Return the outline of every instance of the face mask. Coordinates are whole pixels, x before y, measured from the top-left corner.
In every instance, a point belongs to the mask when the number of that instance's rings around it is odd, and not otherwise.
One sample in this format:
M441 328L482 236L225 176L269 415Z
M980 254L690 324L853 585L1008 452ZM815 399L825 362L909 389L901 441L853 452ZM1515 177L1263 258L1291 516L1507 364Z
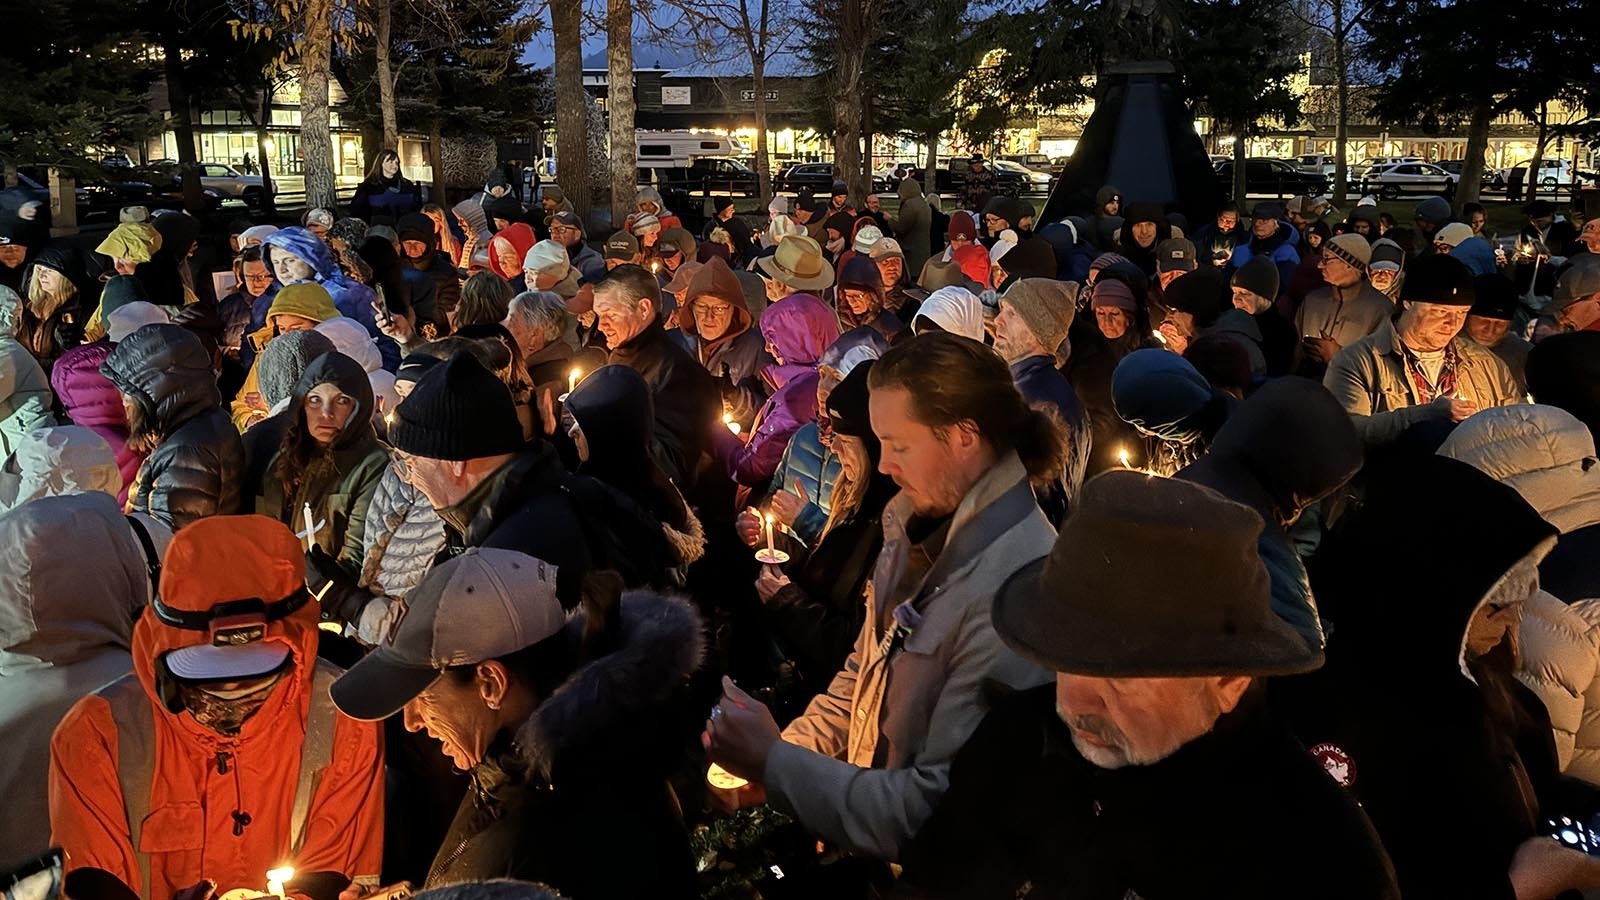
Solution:
M237 736L245 722L261 708L282 676L278 673L261 685L225 691L193 683L179 683L178 692L183 706L199 724L224 736Z

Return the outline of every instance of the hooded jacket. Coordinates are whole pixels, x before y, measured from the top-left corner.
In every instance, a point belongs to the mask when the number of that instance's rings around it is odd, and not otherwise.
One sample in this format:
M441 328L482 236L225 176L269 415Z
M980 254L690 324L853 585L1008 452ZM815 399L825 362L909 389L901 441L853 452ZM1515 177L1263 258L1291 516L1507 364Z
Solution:
M21 300L8 290L0 289L6 296L0 296L0 462L11 455L22 436L36 428L54 423L50 412L52 401L49 383L42 368L26 347L13 336Z
M516 222L494 235L493 238L505 241L513 248L518 259L524 259L529 250L539 241L531 227L524 223ZM524 291L523 273L520 267L513 271L504 270L499 256L490 246L489 266L492 271L508 282L512 283L514 292Z
M1306 572L1285 530L1309 507L1347 483L1361 467L1363 456L1360 440L1341 407L1321 385L1308 379L1285 377L1268 382L1237 407L1217 433L1209 452L1174 476L1216 489L1227 497L1256 509L1266 524L1257 544L1271 579L1272 610L1278 617L1293 626L1314 650L1323 648L1324 631Z
M690 900L698 895L694 863L683 824L667 780L682 756L683 687L704 653L701 622L691 606L683 600L638 592L623 595L620 607L621 646L578 667L511 736L502 734L472 773L473 783L442 845L425 885L431 887L463 881L508 878L546 883L566 896L588 900ZM573 643L580 641L585 618L580 613L562 636ZM626 848L626 862L616 858L617 848Z
M266 623L263 641L289 648L286 672L236 736L227 737L200 724L180 704L176 713L167 702L173 687L163 659L170 651L207 642L206 632L177 629L151 613L140 617L133 630L133 674L79 701L65 716L50 745L51 840L69 851L69 870L100 868L146 897L166 897L205 878L215 880L219 892L245 887L260 889L262 873L290 858L299 874L332 873L375 885L382 851L383 765L380 728L328 710L333 724L326 760L310 794L299 851L291 856L291 822L309 715L313 714L313 671L316 667L318 606L313 599L285 617ZM176 535L167 553L160 583L160 598L169 609L203 613L223 601L258 597L273 602L305 590L300 545L282 524L255 516L202 521ZM138 845L133 844L123 792L139 786L120 782L119 745L138 737L123 725L148 720L148 815L140 824ZM247 814L250 822L235 834L234 810Z
M717 457L731 478L743 485L762 488L770 481L794 432L817 417L817 366L823 352L840 336L834 312L811 294L794 294L767 308L763 315L763 331L780 362L766 366L761 375L774 392L757 414L747 443L730 434L717 434Z
M283 460L281 448L268 467L261 497L255 499L256 512L281 520L293 529L302 527L304 505L311 506L313 521L328 524L316 534L316 543L354 575L362 570L366 522L373 495L391 460L386 448L378 439L371 422L374 398L366 373L352 358L338 352L321 355L309 365L296 385L290 407L296 420L289 430L305 429L305 399L319 385L332 384L356 402L340 432L325 449L315 452L293 496L287 496L277 469ZM302 440L310 442L311 436L302 432Z
M1250 235L1249 240L1236 246L1230 259L1228 275L1237 270L1257 256L1268 256L1278 269L1280 285L1291 285L1300 260L1296 246L1300 239L1297 230L1287 222L1280 221L1274 235L1264 239L1257 237L1247 227L1246 232Z
M755 413L769 392L758 377L762 369L773 361L766 351L762 330L756 328L741 286L733 271L722 260L713 260L696 271L690 282L685 301L676 311L677 328L673 337L717 379L729 413L746 428L750 427ZM732 321L727 330L716 341L707 341L699 335L693 309L696 300L706 296L714 297L732 306Z
M1537 699L1514 679L1503 646L1483 657L1466 659L1468 623L1486 602L1509 603L1525 599L1500 590L1506 574L1523 561L1537 562L1555 542L1556 532L1512 489L1455 460L1426 455L1404 471L1370 480L1364 507L1331 533L1313 566L1313 583L1331 629L1324 671L1274 684L1273 707L1294 718L1297 735L1366 810L1392 858L1405 897L1513 897L1508 871L1514 852L1555 809L1540 808L1553 794L1557 763L1548 719ZM1384 566L1380 577L1370 565L1405 546L1408 564ZM1439 840L1440 822L1451 823L1449 840Z
M150 596L147 560L115 501L106 493L88 492L74 495L40 498L0 516L0 538L9 552L0 557L0 728L5 735L7 764L0 772L0 787L7 799L8 813L0 823L0 868L10 871L49 848L49 836L40 824L48 820L47 777L51 734L67 710L93 690L132 671L129 650L136 611ZM95 565L82 565L79 557L61 551L66 546L94 547Z
M905 331L905 324L893 313L885 310L886 296L879 268L870 257L862 254L841 262L838 268L838 283L834 290L834 303L837 313L837 328L842 331L864 326L871 327L892 343ZM865 312L857 314L851 309L843 294L847 289L867 293L871 299Z
M331 304L311 294L293 292L280 299L274 291L274 298L265 314L263 327L246 335L245 342L254 346L260 351L264 351L267 344L277 336L276 327L272 320L274 316L285 314L302 317L318 324L339 317L339 310ZM229 407L231 421L241 432L249 428L251 419L264 414L247 404L246 398L249 393L260 393L258 359L253 360L243 385Z
M1135 202L1124 206L1125 216L1120 227L1120 238L1116 251L1139 268L1151 280L1155 280L1157 269L1156 247L1171 236L1171 227L1159 204L1144 202ZM1133 237L1133 227L1141 223L1151 223L1156 225L1156 235L1148 247L1140 246Z
M28 434L17 448L11 464L0 475L0 511L14 509L38 498L93 491L115 496L123 487L112 451L96 433L79 426L55 426L36 430Z
M377 298L376 292L370 287L352 279L340 270L330 248L307 229L300 227L287 227L276 232L263 241L263 259L272 270L272 253L277 252L288 252L313 267L313 279L324 287L341 315L354 319L360 323L375 337L379 335L372 306Z
M932 215L921 184L913 178L901 179L898 187L899 205L893 224L893 234L899 241L905 257L905 272L910 273L920 273L932 253Z
M655 425L651 453L673 481L688 490L700 468L702 454L709 449L711 429L720 427L721 404L719 393L711 376L695 359L667 334L659 322L651 322L643 331L611 352L607 363L626 365L638 371L651 386L655 411Z
M122 485L116 493L119 502L126 502L128 490L146 456L128 445L129 431L120 391L99 371L115 346L108 340L100 340L71 349L58 360L51 374L51 384L69 419L75 424L89 428L105 440L115 454Z
M1600 786L1600 562L1600 472L1593 438L1579 420L1553 406L1517 405L1487 410L1462 422L1439 449L1439 454L1468 463L1495 480L1511 486L1551 524L1562 530L1555 549L1539 563L1541 593L1524 605L1521 626L1522 665L1517 677L1541 698L1552 719L1561 767L1568 774Z
M221 407L210 359L199 339L179 325L154 325L139 330L114 348L100 372L141 407L150 430L163 436L141 467L129 493L129 511L149 513L176 530L202 517L233 514L238 508L244 463L242 443Z

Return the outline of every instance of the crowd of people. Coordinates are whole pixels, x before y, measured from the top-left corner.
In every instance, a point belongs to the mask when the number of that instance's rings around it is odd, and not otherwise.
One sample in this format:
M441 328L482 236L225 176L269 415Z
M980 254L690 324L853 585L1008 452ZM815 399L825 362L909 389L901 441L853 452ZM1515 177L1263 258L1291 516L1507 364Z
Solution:
M1106 185L1089 214L1041 224L1028 202L996 194L980 158L955 209L908 176L892 209L835 183L828 197L778 196L753 216L720 199L705 221L646 187L616 233L596 236L554 185L526 209L503 176L450 208L425 203L385 152L350 210L309 209L298 226L232 225L232 263L213 278L195 218L131 208L93 249L53 240L29 218L0 220L0 535L0 720L5 727L0 873L60 846L70 898L210 900L227 892L349 900L434 888L438 897L688 898L721 892L692 832L765 809L802 837L769 847L760 895L829 898L1554 897L1599 886L1600 702L1600 223L1535 202L1514 245L1495 242L1482 209L1429 198L1400 226L1363 204L1343 216L1311 198L1225 207L1202 224Z

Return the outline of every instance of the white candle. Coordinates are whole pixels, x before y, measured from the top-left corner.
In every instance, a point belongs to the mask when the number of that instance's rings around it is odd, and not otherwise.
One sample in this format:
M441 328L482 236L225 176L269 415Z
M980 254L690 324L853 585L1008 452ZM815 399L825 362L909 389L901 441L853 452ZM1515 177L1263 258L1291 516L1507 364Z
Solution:
M306 548L309 552L314 545L314 533L315 529L312 511L308 503L303 505L303 516L305 531Z
M573 368L569 373L569 386L568 393L570 394L574 390L579 380L581 373L578 368Z
M766 526L766 543L769 554L775 552L774 541L774 518L770 513L765 516Z
M284 885L294 877L295 871L292 867L281 867L267 871L268 886L267 891L271 896L278 898L285 897Z

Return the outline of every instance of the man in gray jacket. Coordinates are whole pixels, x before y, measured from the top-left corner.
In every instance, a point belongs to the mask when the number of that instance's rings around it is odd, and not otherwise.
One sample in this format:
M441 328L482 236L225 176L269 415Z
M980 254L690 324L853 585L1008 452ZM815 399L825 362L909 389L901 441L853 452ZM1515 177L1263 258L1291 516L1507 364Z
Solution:
M883 446L882 468L902 489L883 514L884 544L866 591L868 616L854 649L829 687L781 735L766 708L725 680L725 694L706 725L709 754L727 770L760 784L772 801L824 840L860 854L893 861L930 814L947 787L950 761L988 710L987 682L1022 689L1045 683L1050 675L1006 648L992 628L989 604L1009 575L1048 552L1055 533L1034 502L1029 479L1059 479L1066 455L1065 439L1052 419L1024 404L1003 361L980 343L948 333L929 333L892 349L876 363L870 376L872 425Z
M1481 409L1519 402L1522 398L1509 369L1492 352L1460 334L1474 299L1472 275L1465 265L1452 257L1440 255L1418 259L1408 268L1401 295L1402 308L1398 319L1337 352L1324 378L1324 384L1351 416L1368 449L1394 442L1410 428L1427 423L1444 425L1461 421Z

